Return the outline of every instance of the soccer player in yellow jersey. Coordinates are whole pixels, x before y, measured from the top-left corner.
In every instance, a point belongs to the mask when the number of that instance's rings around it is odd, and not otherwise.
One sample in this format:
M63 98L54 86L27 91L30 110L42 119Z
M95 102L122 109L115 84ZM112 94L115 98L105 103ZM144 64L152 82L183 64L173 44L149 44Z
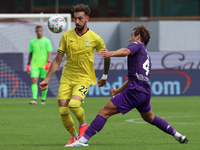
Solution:
M60 81L60 85L58 95L58 101L60 117L62 122L64 126L69 132L73 138L64 146L67 147L77 139L81 138L87 128L87 125L85 121L84 109L81 107L81 103L82 103L86 95L91 84L96 84L96 78L94 68L94 50L100 51L106 47L102 38L94 32L88 28L87 23L89 19L90 9L87 5L81 4L73 7L74 16L75 24L76 28L70 30L64 33L61 38L59 47L57 55L53 61L47 74L44 80L40 84L41 90L46 90L49 80L58 68L65 53L67 62L64 67ZM98 82L98 87L105 86L110 64L110 58L106 58L104 61L104 72L102 78ZM73 120L69 113L69 110L74 114L77 119L79 123L79 136L75 128Z

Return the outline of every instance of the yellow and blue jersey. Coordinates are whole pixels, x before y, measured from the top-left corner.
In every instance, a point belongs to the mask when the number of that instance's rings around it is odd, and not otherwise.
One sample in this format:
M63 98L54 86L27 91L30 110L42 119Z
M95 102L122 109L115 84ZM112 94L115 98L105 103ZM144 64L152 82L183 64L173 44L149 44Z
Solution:
M103 39L98 35L94 32L92 30L88 29L83 35L79 36L76 32L75 28L63 33L63 34L60 41L60 45L58 51L62 53L66 53L66 59L67 61L63 69L61 81L65 80L65 78L76 81L82 81L84 80L92 84L96 84L96 77L94 67L94 57L95 49L97 50L95 51L100 51L105 48L106 48Z

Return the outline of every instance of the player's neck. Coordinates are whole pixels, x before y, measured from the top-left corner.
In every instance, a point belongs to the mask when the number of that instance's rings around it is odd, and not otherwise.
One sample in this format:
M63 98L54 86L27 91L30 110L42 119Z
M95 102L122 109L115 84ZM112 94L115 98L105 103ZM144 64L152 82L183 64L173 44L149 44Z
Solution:
M86 25L83 30L80 31L76 29L76 33L80 36L82 36L86 31L87 33L88 27Z
M141 44L144 44L145 45L143 41L142 43L139 39L137 42Z
M39 39L43 38L43 36L37 36L38 40Z

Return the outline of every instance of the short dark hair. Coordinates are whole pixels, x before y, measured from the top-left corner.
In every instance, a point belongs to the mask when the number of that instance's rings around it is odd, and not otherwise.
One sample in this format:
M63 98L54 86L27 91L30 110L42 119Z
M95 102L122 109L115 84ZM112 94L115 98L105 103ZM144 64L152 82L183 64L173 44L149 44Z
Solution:
M132 30L135 31L134 34L136 36L140 34L141 38L141 42L144 42L145 45L147 45L149 41L150 37L150 32L148 28L144 25L139 25Z
M78 5L72 7L72 10L74 13L79 12L84 12L88 17L91 11L89 6L87 5L82 4L78 4Z
M35 29L37 30L38 28L42 28L42 26L41 25L37 25Z

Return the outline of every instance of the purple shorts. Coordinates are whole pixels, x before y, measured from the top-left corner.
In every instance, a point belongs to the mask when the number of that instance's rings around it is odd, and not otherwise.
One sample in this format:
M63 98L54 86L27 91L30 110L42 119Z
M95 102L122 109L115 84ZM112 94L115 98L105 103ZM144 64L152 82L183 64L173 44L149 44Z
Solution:
M111 100L116 107L117 105L118 110L123 114L125 114L131 110L131 109L135 108L141 113L149 112L151 109L150 101L151 95L149 94L144 93L140 91L133 89L126 89L121 93L113 97Z

